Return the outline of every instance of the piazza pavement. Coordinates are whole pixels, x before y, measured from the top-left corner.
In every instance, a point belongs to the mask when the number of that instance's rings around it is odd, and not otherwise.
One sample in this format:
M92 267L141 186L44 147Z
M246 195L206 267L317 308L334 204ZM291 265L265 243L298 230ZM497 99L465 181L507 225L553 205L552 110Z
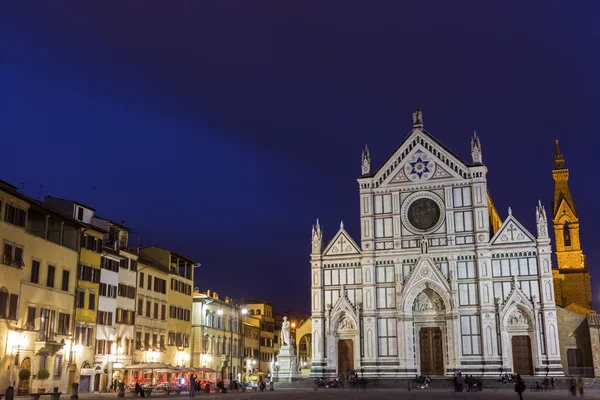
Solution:
M511 389L492 389L479 392L467 392L457 393L447 389L433 389L429 390L415 389L410 391L397 389L380 389L361 391L338 389L321 389L317 391L306 389L276 389L272 392L261 392L229 393L225 394L213 393L209 395L203 394L196 395L195 399L208 398L227 398L233 400L283 399L287 400L314 399L336 399L344 400L363 399L392 400L404 399L408 400L415 399L434 399L439 400L450 399L471 398L491 400L518 399L518 395ZM525 400L532 399L563 399L571 397L566 390L562 389L551 392L526 392L523 396ZM93 393L91 394L80 394L79 399L84 400L117 399L117 395L113 393ZM586 390L584 398L589 399L600 399L600 390ZM189 398L188 393L183 393L179 396L150 395L150 398L160 399L165 398ZM29 396L19 396L15 399L29 399ZM66 394L60 398L68 400L70 395ZM132 394L127 394L125 398L134 398Z

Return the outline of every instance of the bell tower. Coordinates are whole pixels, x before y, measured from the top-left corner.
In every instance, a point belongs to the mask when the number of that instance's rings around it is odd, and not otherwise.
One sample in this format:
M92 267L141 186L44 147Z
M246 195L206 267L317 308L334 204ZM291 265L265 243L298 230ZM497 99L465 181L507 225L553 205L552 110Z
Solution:
M554 200L552 205L553 213L553 226L555 237L556 255L558 269L553 271L556 304L562 307L568 308L572 311L584 315L591 312L592 306L592 297L590 276L586 263L585 257L581 249L579 230L579 220L577 210L568 185L569 171L565 166L565 161L559 147L558 139L555 143L554 166L552 173L555 184ZM583 308L588 309L587 313Z

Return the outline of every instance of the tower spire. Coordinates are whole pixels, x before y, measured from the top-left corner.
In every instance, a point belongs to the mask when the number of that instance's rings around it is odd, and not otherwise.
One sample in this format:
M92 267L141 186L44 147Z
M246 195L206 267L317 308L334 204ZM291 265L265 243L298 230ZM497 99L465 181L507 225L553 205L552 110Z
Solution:
M557 140L556 138L555 143L554 166L554 169L557 170L564 169L565 162L562 154L560 150L558 138Z
M370 173L371 167L371 158L369 150L367 144L365 144L365 148L362 152L362 166L361 164L362 170L362 176L367 175Z
M476 131L475 130L472 138L471 141L471 148L472 160L473 164L481 164L482 162L482 153L480 140L476 133Z

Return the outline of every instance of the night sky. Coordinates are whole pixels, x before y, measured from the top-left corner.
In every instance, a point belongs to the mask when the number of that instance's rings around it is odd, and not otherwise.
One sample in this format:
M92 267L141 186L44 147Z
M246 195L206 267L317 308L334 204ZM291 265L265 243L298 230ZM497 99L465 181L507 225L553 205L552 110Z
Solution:
M319 217L328 240L336 233L341 219L358 240L358 183L362 148L368 142L376 169L411 130L413 107L421 106L426 129L459 155L470 162L470 138L474 130L481 136L490 192L503 220L510 205L515 216L535 234L535 206L540 198L551 211L554 140L558 136L571 175L570 184L580 215L582 243L592 273L600 276L600 249L597 245L600 215L597 211L598 185L600 33L598 1L537 1L498 3L475 1L389 2L315 1L292 2L232 1L4 1L0 7L0 123L3 179L22 187L29 196L47 195L75 199L96 208L99 215L130 225L143 246L158 245L186 254L202 263L195 286L238 298L261 298L274 303L276 310L309 310L309 261L311 224ZM595 306L600 307L600 278L594 280Z

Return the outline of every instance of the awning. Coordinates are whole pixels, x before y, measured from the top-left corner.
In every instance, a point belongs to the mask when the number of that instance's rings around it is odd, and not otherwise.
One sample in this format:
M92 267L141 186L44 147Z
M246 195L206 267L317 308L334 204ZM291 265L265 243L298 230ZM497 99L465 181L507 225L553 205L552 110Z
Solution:
M164 370L169 370L169 372L173 371L177 367L172 367L168 365L160 363L147 363L145 364L134 364L124 367L124 369L129 370L149 370L153 371Z

